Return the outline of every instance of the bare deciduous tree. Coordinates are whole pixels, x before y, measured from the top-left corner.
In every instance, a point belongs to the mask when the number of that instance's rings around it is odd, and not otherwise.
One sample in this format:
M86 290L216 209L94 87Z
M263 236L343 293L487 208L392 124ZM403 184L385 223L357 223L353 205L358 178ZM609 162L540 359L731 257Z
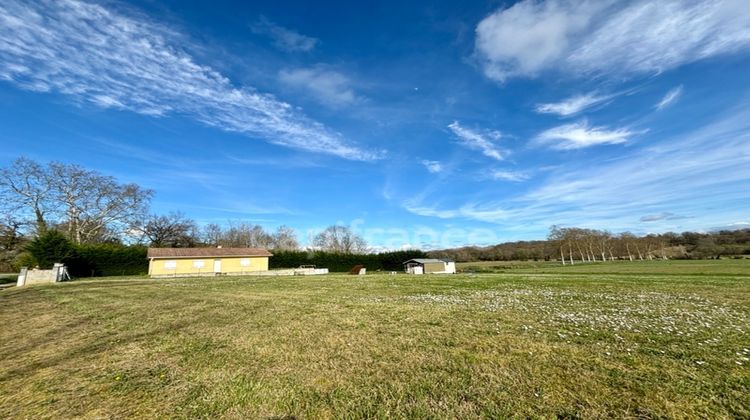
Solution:
M219 244L223 246L234 247L251 247L270 248L273 242L273 238L271 234L267 233L261 226L244 223L230 223L230 227L224 231Z
M299 249L299 244L297 239L296 232L291 228L287 226L283 225L278 227L276 231L273 235L273 249L282 250L295 250Z
M344 226L333 225L316 235L313 239L313 245L320 249L333 252L348 253L362 253L367 251L367 245L364 239L352 231L350 227Z
M560 258L562 265L566 265L565 252L565 248L567 236L567 232L565 228L560 227L556 225L554 225L550 228L550 232L548 236L548 240L553 242L559 250L560 254Z
M145 217L153 191L140 188L137 184L119 184L113 177L105 176L93 171L87 170L77 165L69 165L57 163L50 163L49 170L54 199L65 206L65 222L69 238L76 243L86 243L100 237L103 231L122 231L132 228Z
M182 213L174 212L167 215L151 215L138 229L147 243L151 246L156 247L194 247L198 242L198 229L196 223L191 219L186 218Z
M294 250L299 249L299 244L294 230L287 226L281 226L272 234L268 233L262 226L245 223L234 223L230 222L229 228L225 229L215 223L206 225L202 231L202 237L205 244L212 246L239 247L257 247L281 250Z
M0 272L6 272L13 269L13 262L21 250L26 238L23 235L21 231L23 223L7 214L4 219L0 221Z
M222 238L223 232L221 226L215 223L211 223L204 226L202 230L202 239L205 244L212 246L218 246Z
M51 185L48 171L41 165L34 161L27 158L22 157L15 160L9 167L0 169L0 198L5 212L33 219L36 232L40 234L44 233L48 227L47 218L55 207L51 198Z
M136 222L144 218L153 192L142 188L135 184L120 184L112 177L103 175L78 166L52 162L45 166L26 158L19 158L8 167L0 170L0 195L9 208L8 212L27 219L33 219L36 233L40 234L46 231L51 224L64 228L70 240L76 243L92 242L132 228Z

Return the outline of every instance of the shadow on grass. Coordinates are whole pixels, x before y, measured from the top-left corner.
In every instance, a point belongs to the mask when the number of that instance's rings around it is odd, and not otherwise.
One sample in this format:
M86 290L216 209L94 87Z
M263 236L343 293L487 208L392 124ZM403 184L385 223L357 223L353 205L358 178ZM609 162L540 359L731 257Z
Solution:
M90 355L106 351L116 351L117 344L112 344L116 341L120 343L134 343L142 341L153 341L154 337L158 337L182 330L191 324L189 320L181 320L158 328L154 328L135 333L110 335L101 335L80 344L66 345L65 352L53 352L45 355L40 358L38 354L34 354L35 360L24 363L20 363L18 367L11 369L0 375L0 382L19 376L26 376L38 370L59 365L66 361L76 360L83 356ZM64 337L79 333L86 323L90 322L90 317L83 317L59 326L44 335L21 347L5 346L3 358L7 358L11 354L17 355L16 359L23 362L25 355L29 355L36 349L42 348L46 350L52 348Z

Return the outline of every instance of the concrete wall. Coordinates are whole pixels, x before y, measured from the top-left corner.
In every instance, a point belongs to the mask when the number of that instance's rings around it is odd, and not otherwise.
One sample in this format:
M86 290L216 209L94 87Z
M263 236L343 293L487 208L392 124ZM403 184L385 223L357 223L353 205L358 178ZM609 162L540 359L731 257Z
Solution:
M47 284L62 281L68 278L66 268L63 264L55 264L53 268L49 270L32 269L30 270L25 267L22 268L17 280L17 287L37 284Z

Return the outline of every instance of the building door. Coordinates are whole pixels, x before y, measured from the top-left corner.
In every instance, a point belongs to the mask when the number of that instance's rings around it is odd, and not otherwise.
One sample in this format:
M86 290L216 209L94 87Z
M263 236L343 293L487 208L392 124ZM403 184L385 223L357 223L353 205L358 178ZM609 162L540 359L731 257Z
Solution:
M215 259L214 262L214 272L216 273L220 273L221 271L221 259Z

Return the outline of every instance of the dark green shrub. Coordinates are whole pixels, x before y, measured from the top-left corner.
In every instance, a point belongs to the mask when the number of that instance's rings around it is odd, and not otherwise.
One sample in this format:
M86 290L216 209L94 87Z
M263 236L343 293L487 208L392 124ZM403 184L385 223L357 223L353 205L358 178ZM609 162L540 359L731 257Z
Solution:
M86 272L81 274L83 276L101 276L140 275L148 273L147 247L140 245L134 245L128 246L117 244L90 244L86 245L78 245L77 252L83 262L85 262Z
M274 255L269 261L269 268L273 269L282 268L294 268L304 265L314 265L320 268L327 268L332 272L347 272L356 265L362 265L369 271L399 271L403 269L403 262L413 258L428 258L424 252L417 250L407 250L373 254L354 254L336 253L321 251L272 251Z
M61 233L57 231L50 231L29 242L17 262L31 267L38 266L43 269L50 269L54 263L60 262L66 265L71 276L79 277L125 275L140 275L148 272L147 247L139 245L128 246L117 244L94 244L74 245Z
M36 263L33 256L27 251L23 251L18 254L14 260L12 264L13 271L19 271L21 267L35 267Z
M60 231L50 230L41 235L30 242L25 249L30 255L34 265L42 269L51 269L54 263L63 263L67 265L71 263L77 263L77 255L75 247Z

